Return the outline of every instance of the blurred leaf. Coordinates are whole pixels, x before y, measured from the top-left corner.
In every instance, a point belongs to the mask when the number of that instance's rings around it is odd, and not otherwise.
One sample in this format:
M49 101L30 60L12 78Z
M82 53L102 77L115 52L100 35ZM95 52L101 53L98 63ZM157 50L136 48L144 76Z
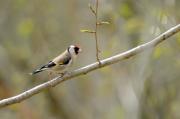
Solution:
M129 17L133 16L133 12L129 4L127 3L122 3L119 10L119 14L123 17L125 18L129 18Z
M17 30L19 35L23 37L27 37L26 38L30 36L33 31L34 27L34 24L32 19L27 19L23 21L18 24Z
M172 54L172 52L171 48L168 47L172 47L168 45L168 44L164 46L160 46L156 47L153 53L153 57L156 58L158 58L163 57L161 56L166 54L167 55Z
M17 9L21 9L24 8L27 2L27 0L14 0L15 3L14 4Z
M177 34L176 38L177 36L177 39L176 39L179 45L180 45L180 34Z
M141 19L134 17L136 18L133 18L127 21L127 22L124 27L125 30L126 28L127 33L134 33L139 31L140 29L141 31L142 26L143 28L144 23Z
M162 47L158 47L156 48L155 49L155 50L153 54L153 57L156 58L162 57L161 56L163 52L163 48Z

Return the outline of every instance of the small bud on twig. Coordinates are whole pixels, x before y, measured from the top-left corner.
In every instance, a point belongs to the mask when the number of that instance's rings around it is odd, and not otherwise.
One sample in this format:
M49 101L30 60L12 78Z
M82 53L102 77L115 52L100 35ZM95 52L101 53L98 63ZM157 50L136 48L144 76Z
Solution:
M94 9L91 5L92 4L88 4L89 7L91 11L94 15L96 15L96 11Z
M100 21L102 22L98 22L97 25L109 25L110 23L106 21Z
M80 32L87 33L95 33L95 31L91 30L87 30L84 29L80 30Z

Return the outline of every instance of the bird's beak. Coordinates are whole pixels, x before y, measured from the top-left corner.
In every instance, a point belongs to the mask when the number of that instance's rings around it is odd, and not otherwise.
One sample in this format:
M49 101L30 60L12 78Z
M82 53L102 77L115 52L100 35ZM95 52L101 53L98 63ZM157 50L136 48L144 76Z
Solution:
M79 52L82 52L82 49L80 47Z

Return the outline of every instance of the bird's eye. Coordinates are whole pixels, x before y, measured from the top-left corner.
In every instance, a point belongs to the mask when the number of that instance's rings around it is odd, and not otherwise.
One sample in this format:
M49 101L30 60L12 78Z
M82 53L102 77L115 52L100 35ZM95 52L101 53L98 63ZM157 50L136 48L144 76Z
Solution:
M79 47L75 47L74 50L77 55L79 52Z

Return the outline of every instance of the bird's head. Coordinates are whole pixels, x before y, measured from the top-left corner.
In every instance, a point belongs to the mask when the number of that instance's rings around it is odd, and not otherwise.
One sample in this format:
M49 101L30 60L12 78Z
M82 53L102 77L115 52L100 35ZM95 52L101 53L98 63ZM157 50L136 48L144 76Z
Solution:
M68 51L72 56L76 56L82 51L80 47L76 45L70 45L67 50L68 50Z

